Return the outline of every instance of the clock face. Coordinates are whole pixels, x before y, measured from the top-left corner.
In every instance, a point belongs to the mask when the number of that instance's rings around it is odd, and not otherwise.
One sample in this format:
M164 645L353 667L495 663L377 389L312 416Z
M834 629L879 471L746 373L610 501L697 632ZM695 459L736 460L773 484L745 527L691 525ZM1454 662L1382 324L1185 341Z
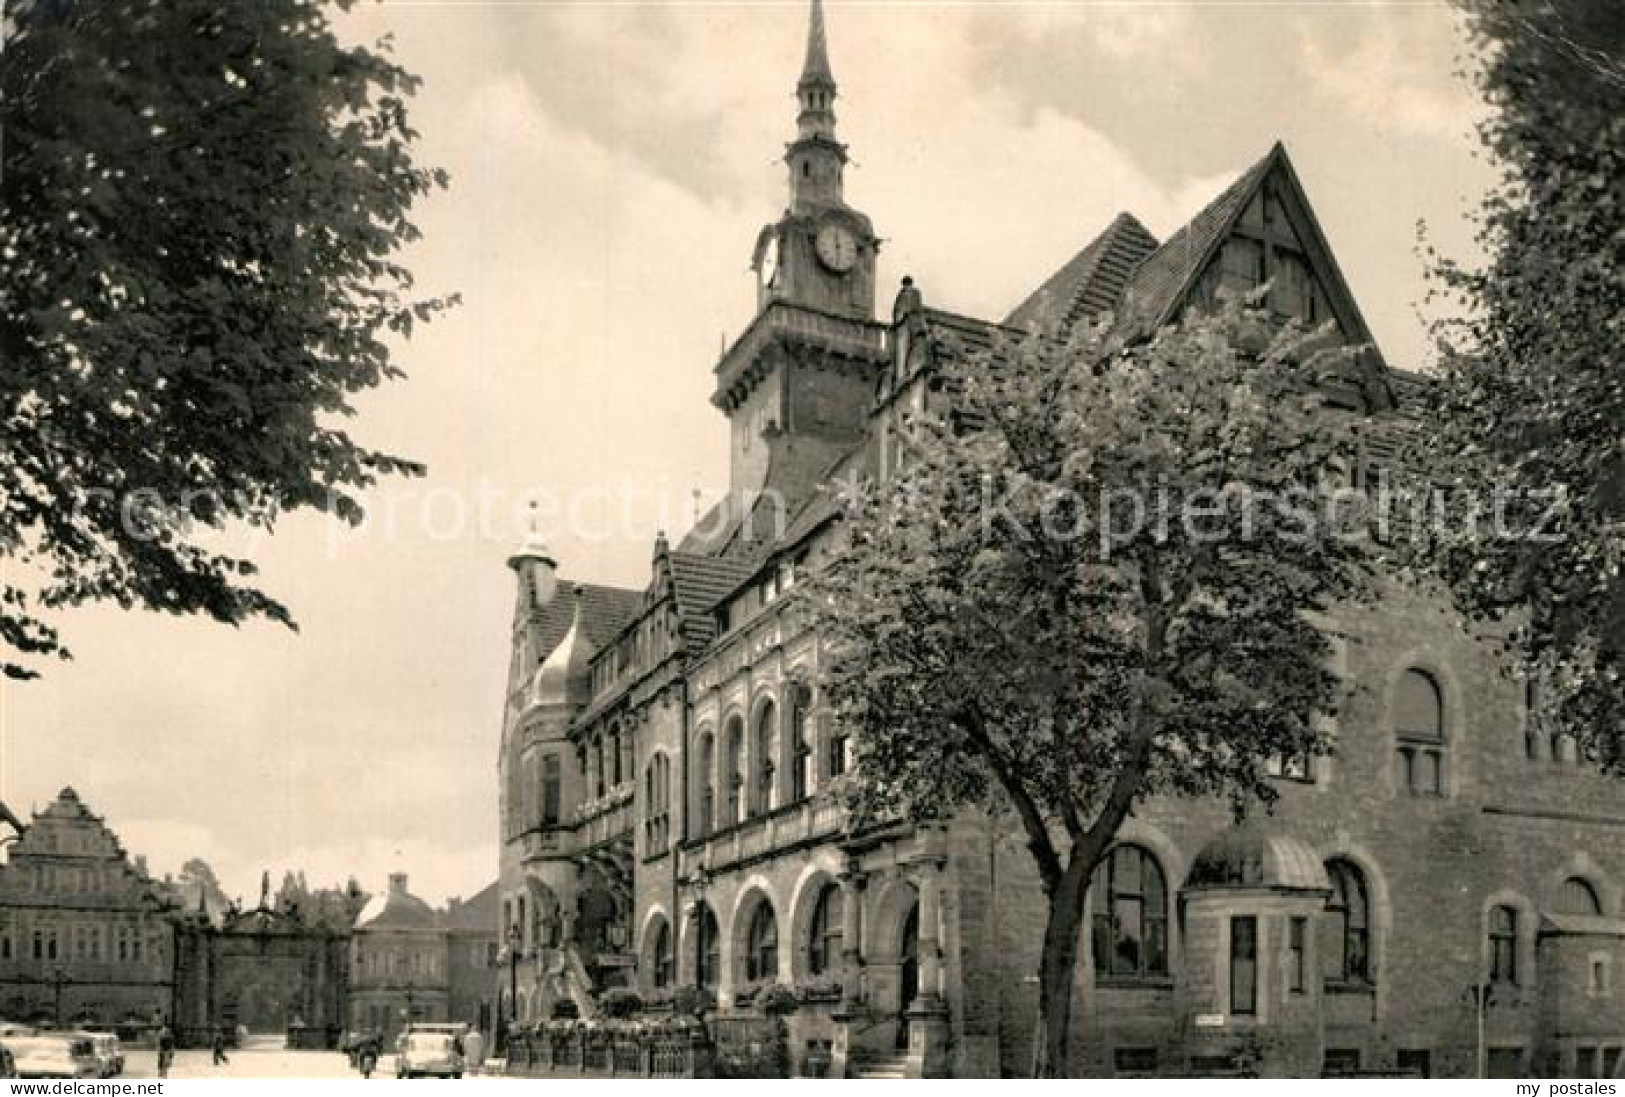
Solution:
M856 239L850 229L840 224L830 224L822 227L817 234L815 245L818 258L826 267L838 273L845 273L853 267L857 259L858 247Z

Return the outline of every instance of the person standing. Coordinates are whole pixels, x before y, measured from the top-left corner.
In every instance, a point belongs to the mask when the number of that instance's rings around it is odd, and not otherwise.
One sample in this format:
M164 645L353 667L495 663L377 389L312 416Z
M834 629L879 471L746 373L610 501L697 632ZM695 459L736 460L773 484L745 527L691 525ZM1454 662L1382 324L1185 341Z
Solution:
M477 1074L482 1070L484 1059L484 1046L483 1035L477 1027L471 1027L469 1032L464 1041L465 1047L465 1066L469 1074Z
M217 1027L213 1033L212 1041L213 1065L218 1066L229 1063L226 1053L226 1037L223 1027Z

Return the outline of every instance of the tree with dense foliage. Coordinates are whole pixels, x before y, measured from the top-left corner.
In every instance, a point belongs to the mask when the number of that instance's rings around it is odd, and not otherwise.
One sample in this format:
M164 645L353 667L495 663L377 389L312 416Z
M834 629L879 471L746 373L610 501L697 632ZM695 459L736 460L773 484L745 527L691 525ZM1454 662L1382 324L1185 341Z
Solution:
M254 564L210 547L210 533L236 523L268 528L285 512L310 507L353 523L362 515L358 494L381 475L421 471L408 461L363 446L339 426L355 395L401 374L389 346L450 302L416 299L398 251L418 235L409 215L415 202L446 182L443 174L414 164L406 104L418 81L380 51L341 45L319 0L7 0L0 57L0 519L0 669L9 677L31 677L41 657L67 653L50 617L63 607L100 600L235 623L257 615L292 625L288 609L253 584Z
M1540 717L1576 739L1583 753L1614 772L1625 773L1625 373L1619 362L1625 323L1625 6L1609 0L1462 0L1476 53L1482 59L1475 75L1492 109L1481 135L1504 174L1477 214L1487 259L1478 266L1439 262L1435 273L1462 315L1441 325L1444 351L1429 441L1431 463L1454 502L1433 559L1465 610L1477 620L1515 623L1518 662L1528 661Z
M171 898L182 908L189 911L202 910L214 918L222 915L231 904L212 867L200 858L192 858L183 863L178 877L172 881L167 878L165 882L171 892Z
M300 917L305 923L337 929L350 929L369 897L353 876L344 887L311 888L303 871L286 870L273 902L274 909Z
M946 363L932 382L952 402L911 423L903 465L881 485L850 485L840 538L804 591L821 643L821 685L835 720L852 729L856 763L850 797L857 820L941 821L965 807L1017 818L1048 900L1041 964L1038 1072L1055 1077L1073 1070L1071 1003L1087 886L1128 813L1149 796L1227 797L1238 811L1273 800L1271 767L1328 751L1324 720L1340 699L1325 614L1368 597L1379 551L1362 533L1363 518L1337 522L1337 469L1352 460L1352 421L1329 413L1319 384L1351 359L1323 334L1276 328L1262 312L1235 302L1195 313L1148 341L1124 345L1096 326L1063 343L1035 337Z

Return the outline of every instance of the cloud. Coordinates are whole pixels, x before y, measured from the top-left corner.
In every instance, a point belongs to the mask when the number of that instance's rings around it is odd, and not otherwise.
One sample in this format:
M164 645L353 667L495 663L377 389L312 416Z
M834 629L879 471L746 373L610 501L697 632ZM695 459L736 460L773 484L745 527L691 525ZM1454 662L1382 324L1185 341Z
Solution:
M1403 27L1394 18L1370 22L1358 38L1340 37L1329 42L1312 23L1304 22L1299 33L1299 64L1313 92L1324 105L1333 106L1390 130L1399 129L1428 138L1460 139L1472 129L1484 106L1470 94L1465 83L1438 69L1436 52L1418 50L1414 35L1402 34Z

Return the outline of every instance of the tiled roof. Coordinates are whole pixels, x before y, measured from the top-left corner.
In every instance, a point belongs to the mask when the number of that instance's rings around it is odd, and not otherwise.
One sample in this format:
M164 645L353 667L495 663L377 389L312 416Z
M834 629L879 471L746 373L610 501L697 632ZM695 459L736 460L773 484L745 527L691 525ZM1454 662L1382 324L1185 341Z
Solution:
M815 492L792 518L779 542L779 547L790 547L802 541L826 522L838 518L841 512L840 486L853 478L869 477L873 475L875 454L872 446L867 443L853 448L829 469L819 490Z
M440 929L441 917L427 902L405 890L392 888L383 894L372 897L358 916L355 926L356 930L412 929Z
M494 881L468 900L449 907L443 919L445 928L454 931L495 932L500 920L500 881Z
M724 495L702 516L696 521L677 547L677 551L693 555L713 555L732 537L738 519L729 513L731 508L731 495Z
M746 579L756 569L750 561L727 557L713 557L673 551L670 557L673 590L681 616L684 638L691 651L699 651L715 637L716 625L712 610L720 599Z
M1433 383L1432 379L1423 374L1408 370L1388 366L1385 376L1389 388L1393 395L1398 409L1402 411L1415 411L1423 399L1425 390Z
M543 658L555 648L569 630L574 614L573 588L579 586L583 593L582 616L585 633L594 647L600 647L617 633L641 608L644 592L588 583L576 584L560 579L556 594L541 611L539 628L538 655Z
M1118 310L1126 288L1139 267L1159 246L1155 236L1131 214L1125 211L1008 316L1005 325L1062 334L1083 319Z
M1285 155L1279 143L1145 260L1128 284L1118 325L1126 331L1147 333L1167 323L1183 295L1228 234L1277 158Z

